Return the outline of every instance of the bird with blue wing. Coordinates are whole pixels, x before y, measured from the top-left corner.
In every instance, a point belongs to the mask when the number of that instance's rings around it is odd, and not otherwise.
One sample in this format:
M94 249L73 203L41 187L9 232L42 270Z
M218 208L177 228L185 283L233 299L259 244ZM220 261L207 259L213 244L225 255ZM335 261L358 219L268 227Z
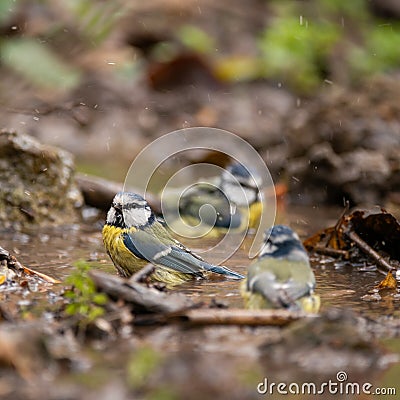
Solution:
M223 266L209 264L178 241L172 238L166 228L155 216L152 210L144 198L137 194L126 192L120 192L115 195L102 232L104 245L119 274L125 277L129 277L137 272L147 264L152 263L157 267L150 277L151 281L163 282L170 285L176 285L195 278L205 278L211 273L219 274L229 279L243 279L243 276Z
M263 246L257 259L249 265L247 277L241 284L241 292L247 308L254 309L272 308L276 309L281 308L293 310L301 310L314 313L319 311L320 303L320 297L314 293L316 282L314 274L310 266L309 257L298 236L290 227L282 225L276 225L265 232Z
M261 192L262 179L255 170L249 169L239 162L231 162L220 176L211 178L209 182L197 182L182 193L180 189L164 192L163 196L166 206L167 213L179 203L179 216L191 226L196 226L201 222L207 226L211 227L217 232L225 233L228 228L239 232L257 227L260 220L262 211ZM173 227L178 231L186 231L177 222ZM203 205L212 206L204 209Z

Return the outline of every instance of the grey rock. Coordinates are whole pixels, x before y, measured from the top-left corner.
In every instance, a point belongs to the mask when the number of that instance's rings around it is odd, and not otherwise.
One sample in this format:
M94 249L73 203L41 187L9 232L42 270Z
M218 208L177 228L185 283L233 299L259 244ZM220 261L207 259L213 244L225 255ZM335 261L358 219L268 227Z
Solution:
M82 204L82 196L74 182L74 164L72 156L68 153L60 149L44 145L28 135L5 131L0 131L0 229L11 228L18 229L24 226L70 224L77 221L79 217L78 209Z

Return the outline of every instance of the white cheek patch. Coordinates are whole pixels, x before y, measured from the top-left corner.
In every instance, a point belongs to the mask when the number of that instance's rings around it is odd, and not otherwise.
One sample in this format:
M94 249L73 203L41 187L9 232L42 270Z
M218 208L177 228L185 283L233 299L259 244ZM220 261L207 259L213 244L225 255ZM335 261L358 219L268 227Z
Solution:
M106 218L107 223L111 224L115 222L116 220L115 215L116 213L114 208L112 207L111 207L108 212L107 215L107 220Z
M232 184L226 184L222 189L225 196L232 202L239 206L243 207L253 203L256 199L256 196L253 190L246 188L242 187L236 183L236 185Z
M266 254L271 254L278 250L278 246L275 245L270 243L268 243L264 245L260 252L259 257L260 257Z
M128 210L123 210L124 221L125 223L128 227L135 226L137 226L135 227L146 225L151 215L151 210L146 208L132 208Z
M257 199L257 195L255 191L251 189L247 188L243 188L246 194L247 200L249 204L253 204Z

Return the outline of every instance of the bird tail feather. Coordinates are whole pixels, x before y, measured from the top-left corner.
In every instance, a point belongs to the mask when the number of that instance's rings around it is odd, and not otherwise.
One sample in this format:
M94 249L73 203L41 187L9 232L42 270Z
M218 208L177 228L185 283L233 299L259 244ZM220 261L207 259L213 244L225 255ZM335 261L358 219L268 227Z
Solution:
M242 279L245 277L244 276L227 268L223 266L217 266L205 263L204 268L208 271L215 273L220 274L232 279Z

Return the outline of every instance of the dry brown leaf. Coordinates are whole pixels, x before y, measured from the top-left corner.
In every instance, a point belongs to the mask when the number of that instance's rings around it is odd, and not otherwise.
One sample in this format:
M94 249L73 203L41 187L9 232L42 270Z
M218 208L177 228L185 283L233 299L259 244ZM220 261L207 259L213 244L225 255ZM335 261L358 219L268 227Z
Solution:
M376 287L376 288L381 289L397 289L397 281L395 277L393 275L392 271L389 271L385 277Z
M351 259L352 253L357 257L361 256L357 253L352 252L353 248L358 248L365 256L373 261L377 265L379 269L385 272L396 268L400 263L400 252L398 244L400 240L400 224L395 217L380 207L375 207L371 209L356 210L345 216L347 208L334 227L329 227L318 232L304 241L304 245L308 250L336 257L341 257L345 259Z

